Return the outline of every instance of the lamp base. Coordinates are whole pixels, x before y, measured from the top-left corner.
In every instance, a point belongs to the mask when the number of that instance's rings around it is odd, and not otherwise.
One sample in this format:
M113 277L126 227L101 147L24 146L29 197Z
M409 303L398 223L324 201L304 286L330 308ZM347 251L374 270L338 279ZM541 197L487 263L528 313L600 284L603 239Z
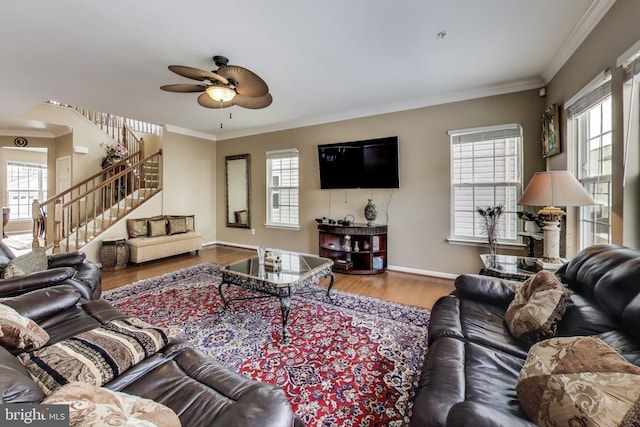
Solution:
M544 258L541 258L537 259L536 264L539 268L546 270L552 271L556 271L558 269L567 262L567 259L561 258L551 261L553 260L545 260Z

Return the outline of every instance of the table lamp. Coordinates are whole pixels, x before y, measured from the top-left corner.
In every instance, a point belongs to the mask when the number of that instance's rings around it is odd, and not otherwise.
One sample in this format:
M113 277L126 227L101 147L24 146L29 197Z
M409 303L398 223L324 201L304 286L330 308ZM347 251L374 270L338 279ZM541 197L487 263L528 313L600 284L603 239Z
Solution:
M547 171L535 173L518 201L518 205L545 206L537 212L543 216L545 225L543 229L544 241L544 249L543 258L537 261L538 265L545 269L554 270L563 265L559 255L560 243L560 217L567 213L558 207L596 205L595 201L570 171Z

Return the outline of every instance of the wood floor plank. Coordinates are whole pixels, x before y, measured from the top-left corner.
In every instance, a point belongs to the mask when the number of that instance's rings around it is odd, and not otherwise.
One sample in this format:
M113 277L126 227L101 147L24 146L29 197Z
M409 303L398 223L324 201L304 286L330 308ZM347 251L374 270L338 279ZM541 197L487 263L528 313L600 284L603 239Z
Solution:
M398 272L388 271L382 274L370 275L351 275L336 273L335 289L386 300L426 308L431 308L437 299L453 290L453 280ZM157 276L191 266L207 262L223 265L229 264L255 255L255 251L246 249L220 245L214 245L203 248L198 254L186 254L144 263L140 266L131 263L127 268L115 271L103 271L102 284L103 290L114 289L133 282ZM324 279L319 283L324 286L328 285L329 279Z

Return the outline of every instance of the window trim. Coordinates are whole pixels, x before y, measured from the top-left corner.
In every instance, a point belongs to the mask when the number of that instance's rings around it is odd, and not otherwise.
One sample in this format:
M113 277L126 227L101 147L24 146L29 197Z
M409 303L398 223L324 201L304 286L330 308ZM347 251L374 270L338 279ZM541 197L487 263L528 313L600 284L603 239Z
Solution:
M611 114L613 114L613 98L610 85L611 75L605 72L585 87L592 89L589 91L581 90L582 98L590 97L590 104L584 103L585 107L579 110L569 110L573 104L566 107L571 113L569 118L572 131L572 142L576 154L573 160L577 179L597 201L597 198L584 184L592 184L607 183L609 188L608 199L609 203L608 222L596 221L589 218L585 212L592 207L580 207L577 211L577 238L578 250L584 249L588 240L583 233L587 224L590 231L590 240L593 245L597 240L597 233L593 232L598 225L606 225L608 229L608 243L612 242L613 235L612 210L612 201L614 189L612 173L606 174L591 175L585 174L583 161L585 157L584 150L589 150L588 144L595 137L587 134L589 128L588 115L593 108L597 106L601 109L603 102L607 101L611 102ZM597 137L601 140L603 135L609 134L613 142L613 129L602 133L602 124ZM602 149L604 145L599 145L598 149ZM572 99L579 98L575 95ZM599 81L600 85L594 85Z
M5 164L5 173L7 206L12 207L10 194L15 191L22 192L31 192L35 191L39 194L33 199L42 200L46 200L48 193L48 174L49 172L47 163L40 163L24 161L7 160ZM9 184L9 175L11 167L20 167L35 168L39 170L38 177L39 185L37 190L33 190L17 189L19 190L10 189ZM27 211L29 216L23 217L19 216L20 209L12 209L12 217L15 216L14 221L21 221L32 220L32 208L33 198L29 203Z
M486 244L486 237L463 235L456 235L455 230L456 225L455 218L456 213L455 206L455 189L463 187L477 188L482 187L494 188L503 187L515 187L516 199L521 195L523 187L523 126L519 123L504 124L448 131L450 151L450 228L447 240L450 244L473 245L480 246ZM501 132L508 136L510 132L514 133L512 137L516 137L515 132L518 138L517 151L516 182L508 181L495 181L483 183L467 183L455 184L455 176L453 150L455 144L466 142L475 142L498 140ZM518 220L515 212L507 212L514 215L516 234L512 240L498 236L498 247L522 247L522 237L518 235ZM516 204L516 210L520 206ZM492 158L496 158L495 154Z

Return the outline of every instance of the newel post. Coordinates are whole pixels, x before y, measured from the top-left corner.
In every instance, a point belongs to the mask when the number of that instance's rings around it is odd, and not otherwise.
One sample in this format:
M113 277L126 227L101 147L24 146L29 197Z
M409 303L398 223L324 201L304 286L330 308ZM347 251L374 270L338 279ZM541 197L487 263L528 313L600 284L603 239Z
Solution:
M34 198L32 205L32 212L33 228L32 232L33 236L32 245L32 249L36 249L40 247L39 242L39 237L38 239L40 229L41 219L40 205L38 200Z

